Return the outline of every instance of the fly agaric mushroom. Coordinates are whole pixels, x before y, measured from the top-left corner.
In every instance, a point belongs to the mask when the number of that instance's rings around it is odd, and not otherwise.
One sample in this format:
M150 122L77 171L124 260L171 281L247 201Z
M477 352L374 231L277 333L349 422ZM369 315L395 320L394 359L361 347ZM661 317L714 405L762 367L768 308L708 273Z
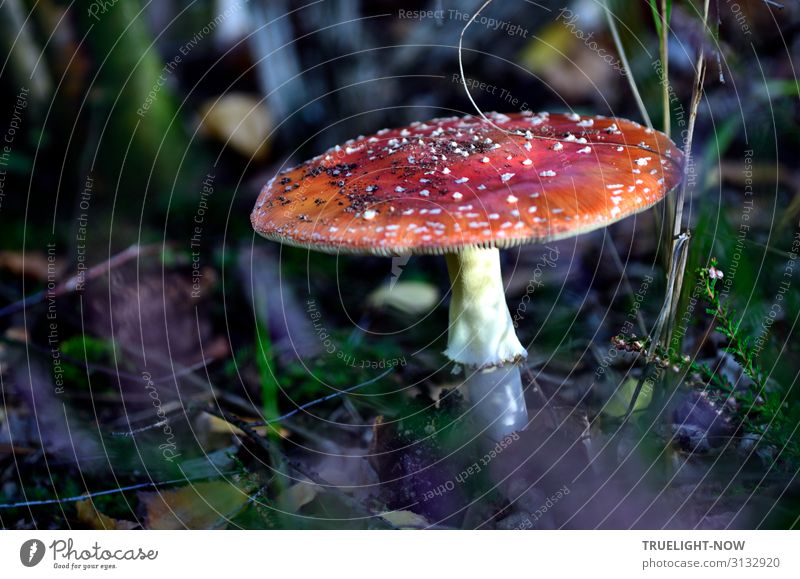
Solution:
M466 371L465 390L487 435L496 440L528 423L518 363L528 354L517 338L504 295L498 249L568 237L601 228L652 206L681 181L682 154L666 135L627 120L606 117L524 112L510 115L491 113L488 120L471 116L437 119L354 139L273 178L262 190L250 218L255 230L267 239L328 253L391 255L406 254L445 254L452 289L446 357Z

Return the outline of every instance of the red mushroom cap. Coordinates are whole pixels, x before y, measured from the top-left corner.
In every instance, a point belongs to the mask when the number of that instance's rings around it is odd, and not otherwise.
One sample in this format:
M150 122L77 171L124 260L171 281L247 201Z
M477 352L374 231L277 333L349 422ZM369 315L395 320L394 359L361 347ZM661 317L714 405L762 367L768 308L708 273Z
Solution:
M292 169L281 172L263 188L250 218L256 231L271 240L321 251L386 255L405 253L443 254L469 247L504 247L563 238L598 229L654 205L681 181L683 154L664 134L624 119L589 116L524 112L511 115L490 113L491 123L474 116L437 119L354 139Z

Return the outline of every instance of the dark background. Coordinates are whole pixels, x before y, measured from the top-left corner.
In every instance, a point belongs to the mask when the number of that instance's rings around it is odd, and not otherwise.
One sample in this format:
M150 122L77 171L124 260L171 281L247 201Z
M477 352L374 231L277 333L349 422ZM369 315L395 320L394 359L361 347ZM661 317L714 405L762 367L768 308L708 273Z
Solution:
M530 354L527 366L532 427L487 469L446 490L480 456L463 438L463 401L446 394L459 384L441 356L447 324L447 276L441 258L416 257L403 264L395 291L378 293L395 276L389 259L322 255L276 245L254 236L248 217L260 188L275 174L352 137L433 117L476 113L460 82L457 45L466 20L483 2L240 1L78 2L7 0L0 7L3 48L0 102L1 155L0 254L0 525L6 528L370 528L438 526L464 528L797 527L800 519L796 320L799 308L796 254L800 211L797 57L800 11L794 1L780 8L759 0L711 1L708 31L702 28L700 2L670 2L669 72L673 139L683 147L698 50L704 48L709 64L694 136L692 176L685 212L692 239L680 311L689 323L678 353L709 369L706 375L668 361L666 374L641 396L624 428L622 418L645 367L642 357L611 345L634 307L650 331L664 299L663 205L604 230L546 247L530 246L503 253L509 307L514 314L526 293L531 300L518 331ZM658 38L649 1L609 2L631 69L625 75L600 1L495 0L464 33L463 64L481 110L575 112L644 120L627 80L632 75L655 127L663 127ZM754 392L753 381L702 302L688 310L698 273L717 258L724 298L739 335L749 341L765 388ZM309 408L269 426L248 427L246 422L279 417L315 400ZM117 489L90 501L80 495ZM534 277L544 283L531 294L527 288ZM351 395L322 398L357 386Z

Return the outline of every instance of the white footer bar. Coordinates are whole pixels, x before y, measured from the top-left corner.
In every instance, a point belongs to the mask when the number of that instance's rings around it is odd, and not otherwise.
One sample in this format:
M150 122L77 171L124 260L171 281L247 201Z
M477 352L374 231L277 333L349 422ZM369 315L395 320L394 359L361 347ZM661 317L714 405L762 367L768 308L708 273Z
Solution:
M684 577L800 577L800 533L777 531L482 531L152 531L1 531L0 536L0 560L5 578L98 576L120 578L164 577L173 572L186 579L193 572L223 579L244 579L275 576L342 578L476 577L519 576L598 577L674 577L677 571Z

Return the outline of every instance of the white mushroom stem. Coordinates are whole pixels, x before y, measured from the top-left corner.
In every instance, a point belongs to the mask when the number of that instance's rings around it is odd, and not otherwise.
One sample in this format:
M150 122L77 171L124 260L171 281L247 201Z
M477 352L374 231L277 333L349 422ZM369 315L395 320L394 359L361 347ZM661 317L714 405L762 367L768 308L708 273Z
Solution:
M467 249L446 256L452 291L450 308L448 346L444 354L457 364L464 366L465 378L463 385L474 412L490 438L497 440L514 431L522 429L528 423L518 363L528 355L517 337L506 302L500 267L499 249Z

